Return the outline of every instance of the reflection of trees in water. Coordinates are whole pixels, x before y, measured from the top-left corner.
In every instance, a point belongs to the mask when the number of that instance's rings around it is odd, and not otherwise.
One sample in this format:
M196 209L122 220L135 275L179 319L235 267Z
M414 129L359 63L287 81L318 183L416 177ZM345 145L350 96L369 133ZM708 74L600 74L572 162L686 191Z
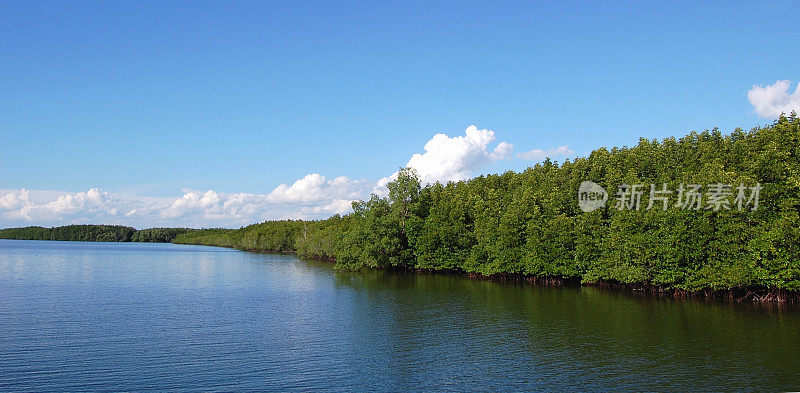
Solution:
M335 288L352 290L352 327L357 330L356 336L379 341L384 362L391 364L398 383L420 383L413 373L421 363L432 369L447 369L465 362L474 368L468 372L488 378L500 373L512 378L530 378L533 373L569 384L571 378L590 373L608 374L608 388L662 375L685 374L687 385L692 380L716 381L720 384L739 382L741 387L754 386L753 381L773 377L795 379L800 357L796 351L786 349L797 347L800 317L796 311L779 312L773 307L748 307L737 304L669 299L633 295L586 287L540 287L517 283L500 283L441 274L419 274L370 269L356 272L335 271ZM755 373L751 370L764 368L778 374Z

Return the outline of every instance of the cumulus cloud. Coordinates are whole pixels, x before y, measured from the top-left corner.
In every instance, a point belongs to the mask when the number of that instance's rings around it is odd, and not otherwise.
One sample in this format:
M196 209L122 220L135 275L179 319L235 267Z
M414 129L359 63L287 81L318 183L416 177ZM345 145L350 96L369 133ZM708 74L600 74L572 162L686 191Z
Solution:
M331 203L323 206L316 206L309 208L304 209L301 211L305 214L314 215L324 214L326 215L341 214L339 215L346 214L352 212L352 204L353 200L334 199Z
M789 114L793 111L800 113L800 83L795 89L794 93L789 93L790 85L790 80L780 80L775 83L764 87L755 85L747 92L748 100L753 106L756 113L760 116L766 118L775 118L781 115L781 113Z
M213 190L200 191L184 190L182 197L160 198L115 195L94 187L86 192L68 193L58 193L55 198L51 191L9 190L0 190L0 227L35 225L60 225L93 223L131 225L139 228L157 226L220 227L236 227L270 219L312 219L325 218L333 214L345 214L350 212L352 200L364 198L370 187L365 181L353 181L343 177L327 180L323 176L316 175L298 180L291 186L281 185L268 195L244 193L224 193Z
M85 192L69 193L58 196L57 199L44 202L37 202L32 196L31 191L24 189L6 192L0 196L0 217L6 220L16 220L31 221L35 220L44 221L60 220L80 212L88 219L92 219L96 217L117 216L123 203L110 194L97 188L93 188Z
M441 133L434 135L424 146L424 153L414 154L405 166L416 170L423 184L430 184L438 181L442 182L466 180L474 176L489 164L506 159L511 158L514 148L512 144L504 141L499 143L492 149L488 146L497 139L493 130L479 129L473 125L467 128L463 136L450 137ZM563 156L575 153L565 145L546 150L536 149L517 154L517 158L525 160L541 160L547 157ZM387 183L396 180L398 173L396 172L389 176L381 178L375 184L371 192L383 198L388 195Z
M307 203L333 199L357 199L362 197L365 190L368 186L367 182L352 180L344 176L340 176L330 180L320 174L312 173L296 181L291 185L284 183L275 188L267 197L270 202L279 203Z
M516 156L523 160L535 161L539 161L543 160L548 157L566 156L575 153L565 145L562 146L560 146L546 150L539 149L535 149L525 152L520 153Z
M6 193L0 196L0 208L3 209L8 210L20 208L24 206L29 203L31 199L30 195L30 191L25 189L15 190Z
M463 136L450 137L442 133L436 134L424 146L425 153L414 154L405 166L415 169L424 183L456 181L468 179L479 169L494 161L502 160L510 156L513 150L513 145L506 142L499 143L493 150L489 150L489 146L495 139L495 134L492 130L480 129L473 125L467 128ZM380 180L385 184L391 176Z

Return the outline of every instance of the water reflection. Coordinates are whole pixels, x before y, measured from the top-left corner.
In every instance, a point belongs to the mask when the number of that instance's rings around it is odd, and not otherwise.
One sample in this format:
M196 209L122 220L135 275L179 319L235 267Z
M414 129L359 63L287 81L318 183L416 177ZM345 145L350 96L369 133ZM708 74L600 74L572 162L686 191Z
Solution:
M330 263L300 260L291 256L260 254L205 247L169 245L0 241L0 390L25 391L191 390L199 386L217 390L369 390L388 391L473 390L506 391L554 389L588 390L796 390L800 383L800 313L795 309L648 297L588 288L552 288L474 280L457 276L368 270L357 272L335 271Z
M388 330L391 334L381 342L389 348L390 359L383 359L403 376L396 381L400 384L414 378L412 371L422 364L432 367L452 368L466 360L470 364L469 377L495 379L501 374L505 380L517 381L539 378L554 386L585 386L587 376L592 376L594 388L642 387L643 381L653 389L663 388L665 382L689 388L697 381L704 381L711 386L734 386L740 388L771 385L784 380L784 389L798 385L800 366L800 317L796 309L779 310L774 307L759 307L698 301L650 298L583 287L550 288L472 280L454 276L367 271L358 273L336 272L336 286L364 294L355 305L353 326L361 337L381 336L373 327L379 319L377 331ZM442 384L455 383L443 378Z

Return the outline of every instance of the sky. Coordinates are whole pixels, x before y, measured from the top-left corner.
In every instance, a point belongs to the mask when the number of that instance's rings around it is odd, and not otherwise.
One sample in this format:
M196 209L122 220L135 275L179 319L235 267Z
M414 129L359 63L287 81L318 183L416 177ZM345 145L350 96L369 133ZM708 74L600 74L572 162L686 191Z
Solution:
M0 0L0 227L36 225L121 224L140 228L156 226L236 227L269 219L320 218L350 211L350 201L385 192L385 185L401 166L416 168L425 183L463 180L483 174L522 170L548 157L558 161L588 155L594 148L633 145L641 138L665 138L718 127L725 132L769 124L782 112L800 111L800 32L794 20L800 1L542 2L404 2L16 1Z

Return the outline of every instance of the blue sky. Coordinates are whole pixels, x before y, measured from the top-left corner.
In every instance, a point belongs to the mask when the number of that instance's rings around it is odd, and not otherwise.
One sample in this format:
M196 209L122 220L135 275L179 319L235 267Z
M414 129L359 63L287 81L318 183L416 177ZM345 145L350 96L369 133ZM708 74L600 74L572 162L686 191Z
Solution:
M234 226L269 218L320 217L343 210L350 198L367 196L377 183L420 154L437 133L446 134L428 157L418 159L430 180L454 180L483 173L523 169L550 154L556 159L585 155L597 147L635 144L639 137L660 138L716 127L726 131L772 122L776 108L800 108L800 32L793 20L800 2L402 2L82 2L0 1L0 225L57 225L80 222L125 223L139 227L153 225ZM496 151L500 141L513 145L513 151ZM766 88L747 97L754 85ZM436 172L441 160L452 165ZM464 130L475 124L473 139Z

